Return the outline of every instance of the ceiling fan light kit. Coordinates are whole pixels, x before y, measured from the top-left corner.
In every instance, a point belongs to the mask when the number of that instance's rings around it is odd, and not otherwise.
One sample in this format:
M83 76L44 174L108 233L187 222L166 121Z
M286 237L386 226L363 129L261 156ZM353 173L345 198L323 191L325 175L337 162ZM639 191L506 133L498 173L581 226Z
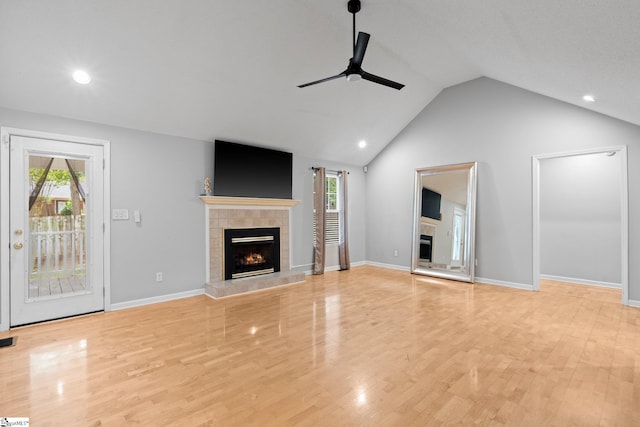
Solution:
M339 74L329 77L300 85L297 87L302 88L313 85L344 77L350 82L364 79L379 84L399 90L403 88L404 85L379 76L374 75L367 72L362 69L362 64L370 36L370 34L363 32L359 32L356 41L356 14L361 10L361 4L360 0L349 0L347 6L348 10L353 16L353 56L349 61L347 69Z

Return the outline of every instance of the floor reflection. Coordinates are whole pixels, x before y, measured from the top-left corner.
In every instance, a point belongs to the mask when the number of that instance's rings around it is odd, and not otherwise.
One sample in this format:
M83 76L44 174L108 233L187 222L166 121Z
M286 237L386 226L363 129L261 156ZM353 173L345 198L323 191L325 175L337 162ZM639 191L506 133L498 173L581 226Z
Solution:
M601 290L586 293L573 286L544 286L540 293L412 276L408 273L367 266L347 272L330 272L321 277L311 277L303 284L218 300L202 296L18 329L18 345L0 350L0 415L30 416L33 425L68 425L91 426L172 424L241 426L414 425L596 425L603 420L612 425L632 425L640 416L629 390L639 385L634 343L640 342L640 311L611 301L616 294Z

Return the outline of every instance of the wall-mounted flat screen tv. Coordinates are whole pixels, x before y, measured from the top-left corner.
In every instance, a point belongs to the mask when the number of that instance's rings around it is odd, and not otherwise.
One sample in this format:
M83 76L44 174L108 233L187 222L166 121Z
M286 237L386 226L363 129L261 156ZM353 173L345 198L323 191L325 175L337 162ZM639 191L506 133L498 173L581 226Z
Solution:
M431 190L423 186L422 193L422 211L421 215L424 217L441 220L441 194Z
M292 199L292 153L259 147L216 140L214 151L214 166L213 195L219 196Z

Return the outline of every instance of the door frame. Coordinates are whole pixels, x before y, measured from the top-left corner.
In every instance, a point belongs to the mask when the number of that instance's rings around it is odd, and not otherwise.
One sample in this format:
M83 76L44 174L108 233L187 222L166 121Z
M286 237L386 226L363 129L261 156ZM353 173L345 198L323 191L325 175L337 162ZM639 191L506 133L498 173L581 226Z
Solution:
M612 146L542 155L532 156L532 208L533 230L533 291L540 291L541 261L541 236L540 213L540 160L592 154L615 152L621 156L620 185L621 219L621 272L622 304L629 305L629 218L627 146Z
M98 139L66 135L7 127L0 127L0 243L0 294L0 332L10 329L10 250L9 246L10 238L9 220L10 212L9 207L10 203L9 199L10 193L9 181L10 177L9 164L9 141L11 136L16 136L55 140L64 142L97 145L103 147L104 163L103 171L104 175L103 207L104 229L103 237L104 251L103 257L104 311L111 311L110 266L110 147L110 141Z

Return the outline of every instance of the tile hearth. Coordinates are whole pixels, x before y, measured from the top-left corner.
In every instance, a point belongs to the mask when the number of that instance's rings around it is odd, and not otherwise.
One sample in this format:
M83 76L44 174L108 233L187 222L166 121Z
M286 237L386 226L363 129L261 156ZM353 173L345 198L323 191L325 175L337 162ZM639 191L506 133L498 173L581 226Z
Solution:
M301 272L291 271L280 271L280 272L238 279L212 282L206 284L205 289L205 293L213 298L217 298L234 295L242 293L255 291L274 287L303 282L305 281L305 274Z

